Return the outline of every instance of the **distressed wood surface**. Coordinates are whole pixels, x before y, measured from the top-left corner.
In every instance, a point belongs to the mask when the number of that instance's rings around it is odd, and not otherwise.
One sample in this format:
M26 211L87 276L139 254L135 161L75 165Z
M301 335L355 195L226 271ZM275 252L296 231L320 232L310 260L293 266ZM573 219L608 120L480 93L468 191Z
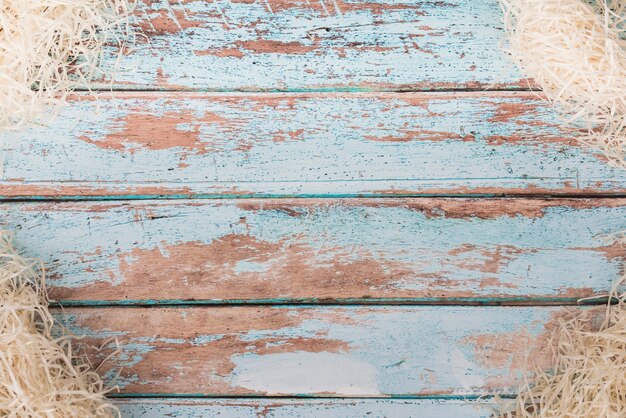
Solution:
M104 74L115 74L117 88L157 89L248 90L374 90L483 88L494 83L498 87L527 87L500 48L502 15L497 0L451 0L446 2L413 0L267 0L260 1L156 0L140 0L132 23L144 33L134 46L119 59L115 51L103 63ZM103 82L98 87L108 88L108 83Z
M466 302L571 302L581 297L605 293L620 273L626 254L623 247L607 242L606 235L626 229L626 199L403 199L265 199L125 202L27 203L0 205L0 228L17 229L17 244L30 255L42 258L48 265L52 299L88 303L177 303L181 301L215 302L272 302L337 300L439 302L462 300Z
M138 197L161 196L177 197L258 196L367 196L432 194L613 194L626 192L626 171L610 168L602 157L576 143L576 133L562 129L554 110L533 93L515 92L469 93L204 94L188 93L117 93L115 99L103 94L98 102L85 95L66 109L51 126L0 136L3 169L0 175L0 196L5 198L36 197Z
M202 418L219 416L221 418L312 418L324 417L329 418L361 418L365 417L380 418L407 418L411 417L442 418L492 418L494 403L463 400L363 399L330 399L326 400L306 399L299 400L287 399L222 399L196 400L192 399L150 400L131 399L114 401L124 417L141 418Z
M625 252L603 236L626 228L626 199L348 199L355 196L464 195L620 195L626 193L626 173L609 167L601 156L576 144L576 132L562 128L555 112L534 94L521 92L431 93L357 93L372 91L425 91L493 88L511 90L530 87L498 47L502 34L497 0L452 0L447 2L408 0L259 1L141 0L131 22L147 36L117 59L113 50L104 58L103 71L116 73L116 80L99 79L95 89L133 90L93 98L77 95L54 123L17 134L0 134L0 199L79 199L239 197L235 200L0 204L0 228L17 229L19 246L48 263L52 299L92 306L57 309L55 315L75 333L88 335L80 343L96 366L120 343L121 355L101 364L98 372L128 395L195 396L450 397L513 393L518 377L530 368L529 358L544 365L548 336L563 307L273 306L163 307L92 307L99 304L262 303L563 303L605 292L621 271ZM125 415L134 417L267 416L375 416L490 417L489 404L454 400L290 399L136 400L117 400ZM331 199L242 199L293 196ZM272 92L238 94L233 91Z
M484 395L498 393L511 394L521 374L531 369L534 361L540 367L546 367L550 331L565 310L559 307L269 307L129 308L69 308L55 313L57 319L77 335L86 335L79 347L105 346L99 351L87 347L87 355L107 382L117 384L122 394L239 396L246 395L347 397ZM121 351L117 356L103 362L116 347Z

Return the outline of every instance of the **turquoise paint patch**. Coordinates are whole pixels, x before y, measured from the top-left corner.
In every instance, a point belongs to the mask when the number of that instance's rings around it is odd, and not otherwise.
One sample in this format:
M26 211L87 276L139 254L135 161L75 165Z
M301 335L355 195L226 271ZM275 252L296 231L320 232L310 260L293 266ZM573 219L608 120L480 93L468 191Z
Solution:
M263 272L267 271L267 266L263 263L253 261L243 260L237 262L235 266L235 273L246 273Z

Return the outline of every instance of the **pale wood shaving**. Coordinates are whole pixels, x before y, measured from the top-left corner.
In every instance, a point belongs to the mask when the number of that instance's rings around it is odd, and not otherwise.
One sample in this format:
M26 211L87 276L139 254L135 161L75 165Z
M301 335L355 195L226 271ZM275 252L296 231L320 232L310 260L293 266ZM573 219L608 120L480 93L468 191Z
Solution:
M38 261L24 258L17 253L12 244L12 235L0 230L0 416L17 418L36 417L60 418L65 417L118 417L120 411L106 399L107 392L99 375L93 371L88 363L73 351L69 335L54 337L59 328L49 311L45 287L45 276L42 264Z
M601 152L613 166L626 168L626 12L626 0L621 0L500 0L504 15L504 24L508 44L505 48L526 75L534 80L541 88L547 97L561 110L565 123L583 130L580 142Z
M105 43L121 46L125 41L119 36L123 34L131 39L128 18L134 0L1 0L0 5L0 130L18 130L36 123L47 123L57 114L71 91L78 86L89 87L90 80L97 75L97 68L103 54Z

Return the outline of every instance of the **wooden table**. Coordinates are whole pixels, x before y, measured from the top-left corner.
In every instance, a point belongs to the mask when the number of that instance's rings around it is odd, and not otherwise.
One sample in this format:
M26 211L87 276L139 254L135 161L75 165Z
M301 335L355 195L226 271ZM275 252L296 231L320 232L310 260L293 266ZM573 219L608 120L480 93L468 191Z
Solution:
M393 0L195 1L140 0L133 22L145 33L118 61L112 50L102 66L117 77L96 82L97 95L79 91L52 124L1 136L0 227L17 230L17 245L29 255L43 258L48 265L51 297L64 307L56 317L77 334L87 334L86 345L106 345L102 351L87 350L94 364L99 364L119 341L121 353L98 368L106 380L119 386L118 401L125 415L136 417L320 417L470 417L489 416L494 393L513 397L518 378L536 362L545 365L546 341L558 317L579 298L605 293L622 269L624 249L605 240L606 235L626 228L626 171L611 168L602 157L576 143L577 131L563 128L556 113L500 52L501 14L496 0Z

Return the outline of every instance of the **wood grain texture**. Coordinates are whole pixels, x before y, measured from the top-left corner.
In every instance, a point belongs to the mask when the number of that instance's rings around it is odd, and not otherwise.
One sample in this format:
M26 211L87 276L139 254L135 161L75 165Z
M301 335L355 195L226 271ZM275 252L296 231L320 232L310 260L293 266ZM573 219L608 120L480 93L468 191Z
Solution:
M78 203L0 204L0 228L17 229L17 244L31 255L44 259L49 271L52 298L66 301L136 303L177 303L181 301L223 302L262 301L266 302L347 300L410 301L430 302L462 299L466 302L566 301L605 292L620 274L626 253L623 247L606 242L605 235L626 229L626 199L580 199L556 200L512 199L265 199Z
M134 23L144 34L119 60L115 50L103 63L104 74L116 74L116 88L231 90L369 90L483 88L493 83L500 87L528 86L500 49L502 16L496 0L451 0L447 2L412 0L267 0L259 1L139 0ZM102 82L99 86L106 88L109 84Z
M305 399L301 400L283 399L219 399L197 400L192 399L152 400L131 399L133 400L115 400L116 405L120 408L123 417L142 418L204 418L208 417L235 418L314 418L322 417L331 418L361 418L365 417L380 418L408 418L412 417L443 418L491 418L495 404L484 401L450 400L372 399L329 399L325 400Z
M348 397L415 396L511 394L521 374L531 369L533 361L540 367L546 367L549 337L558 317L565 312L563 308L548 307L202 307L180 308L72 308L56 312L56 318L77 335L85 335L80 347L105 346L100 352L87 348L88 357L108 382L117 384L123 394L240 396L245 395ZM120 354L110 360L102 362L116 346L112 338L118 341Z
M532 93L482 93L272 94L118 93L115 98L103 94L97 102L88 96L77 98L51 126L0 135L3 169L0 175L0 196L5 198L72 197L200 197L363 196L434 194L626 194L626 171L609 167L602 157L576 143L576 133L562 129L556 111Z
M511 91L530 87L497 45L502 37L498 0L289 0L240 1L140 0L132 22L147 36L118 58L112 48L104 58L103 73L116 73L115 82L102 77L92 87L125 92L76 96L54 123L17 134L0 134L0 199L122 199L238 197L232 200L202 200L0 204L0 228L17 229L19 247L48 263L52 299L90 307L55 308L55 316L75 334L87 336L77 342L107 382L120 385L122 395L337 397L333 399L117 399L124 415L135 417L363 417L488 417L491 404L453 399L512 392L532 360L544 366L549 335L563 307L339 306L93 307L97 305L300 303L561 303L605 292L623 269L624 248L608 243L603 236L626 228L626 199L400 199L392 196L433 195L625 195L626 173L609 167L601 156L576 144L577 132L562 128L554 110L532 93ZM490 87L510 92L434 93L442 90L481 89ZM102 362L114 349L118 339L121 355ZM375 397L428 397L449 399L379 399ZM351 199L360 195L390 199Z

